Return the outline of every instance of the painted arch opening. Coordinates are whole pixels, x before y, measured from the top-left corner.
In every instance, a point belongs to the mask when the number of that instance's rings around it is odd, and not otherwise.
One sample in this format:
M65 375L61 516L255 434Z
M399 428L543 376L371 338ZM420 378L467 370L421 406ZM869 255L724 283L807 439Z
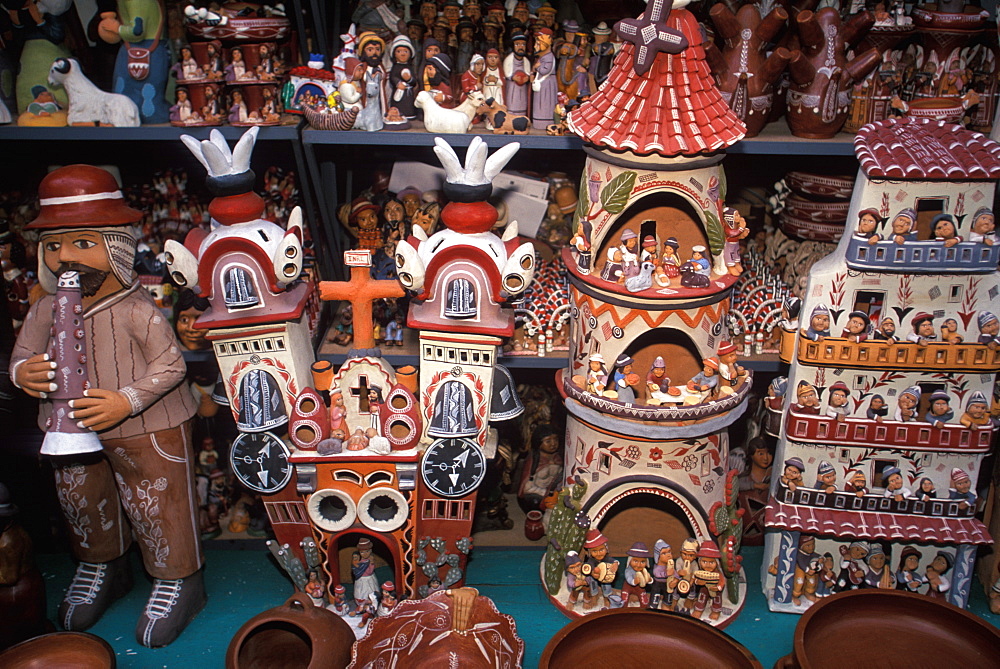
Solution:
M604 277L604 268L609 259L609 251L620 246L622 234L627 230L637 234L636 255L641 254L643 238L653 236L657 243L656 250L657 256L662 255L664 242L670 238L676 239L678 245L677 254L680 264L691 258L692 247L699 245L710 248L703 220L703 213L682 195L671 191L658 191L643 196L631 204L609 225L599 241L597 253L593 255L594 268L592 274ZM711 265L712 258L709 252L705 257Z
M646 384L647 376L650 372L657 357L662 357L666 365L665 376L669 378L671 386L682 386L689 380L702 371L702 356L694 342L686 332L669 327L659 327L645 332L634 340L623 351L635 360L633 370L640 378L640 382L635 388L637 400L644 403L649 397L649 390Z
M397 592L401 592L400 585L404 580L399 548L393 538L389 535L355 529L340 534L330 539L328 555L328 567L331 580L331 588L339 583L346 587L348 600L352 597L353 589L352 560L357 548L358 541L365 537L372 541L372 560L379 586L386 581L393 581L397 586Z
M622 486L611 496L605 495L591 511L592 525L597 527L609 541L609 551L612 556L622 558L636 541L641 541L651 550L660 538L670 544L676 558L684 539L700 536L691 516L692 510L685 508L681 499L671 491L653 484Z

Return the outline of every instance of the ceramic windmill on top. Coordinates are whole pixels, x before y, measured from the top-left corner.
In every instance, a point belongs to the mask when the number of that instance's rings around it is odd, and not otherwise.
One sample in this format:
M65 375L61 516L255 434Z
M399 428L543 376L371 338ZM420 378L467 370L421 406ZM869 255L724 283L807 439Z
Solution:
M639 19L622 21L615 27L625 42L604 85L569 118L569 127L588 143L574 238L563 256L570 271L573 324L570 369L562 375L561 389L568 409L565 470L573 483L548 526L550 541L541 571L551 600L567 614L577 615L602 608L646 602L724 624L739 612L746 592L738 555L743 520L736 508L736 471L728 471L728 426L744 412L751 374L736 363L735 347L728 341L725 323L730 291L742 270L738 243L748 234L740 213L724 206L723 150L742 138L746 129L721 98L709 70L697 21L680 3L653 0ZM642 576L642 560L660 564L651 581ZM658 578L666 561L677 578ZM624 560L615 575L612 559Z

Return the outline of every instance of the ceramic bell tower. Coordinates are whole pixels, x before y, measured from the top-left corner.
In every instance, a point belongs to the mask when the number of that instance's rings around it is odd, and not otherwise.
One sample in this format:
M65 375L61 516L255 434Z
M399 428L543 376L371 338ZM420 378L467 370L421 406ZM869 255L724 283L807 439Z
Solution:
M738 363L725 326L731 288L741 272L739 242L746 234L742 216L725 206L724 149L743 138L746 129L722 99L711 78L697 21L681 2L652 1L639 19L621 21L615 28L625 43L604 86L568 118L570 129L585 140L586 160L571 247L562 252L570 273L573 330L570 343L570 366L558 381L568 412L564 462L568 486L548 525L549 544L541 572L551 600L569 616L637 600L635 576L629 573L631 557L646 558L651 566L670 550L669 563L684 566L681 577L652 584L640 603L651 593L660 608L685 611L718 625L738 614L746 594L738 555L742 522L736 507L736 471L728 471L728 426L744 412L752 378ZM622 561L616 574L595 576L613 559Z

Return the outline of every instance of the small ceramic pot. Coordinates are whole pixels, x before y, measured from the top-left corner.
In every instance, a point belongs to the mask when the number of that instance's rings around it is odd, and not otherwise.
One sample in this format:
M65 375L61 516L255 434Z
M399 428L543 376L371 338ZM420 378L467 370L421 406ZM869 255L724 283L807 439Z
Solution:
M942 121L948 123L957 123L961 121L965 111L961 99L952 97L937 97L933 98L918 98L909 103L907 115L916 118L925 118L935 121Z
M761 663L743 646L723 632L706 623L681 614L643 609L612 609L589 614L574 621L557 632L544 649L539 664L540 669L578 669L585 667L723 667L727 669L762 668Z
M781 659L775 665L776 669L830 669L843 667L845 655L850 649L877 648L885 666L912 667L980 667L995 666L1000 655L1000 630L967 611L925 595L892 590L855 590L823 598L804 613L795 629L792 654Z
M0 667L7 669L50 669L54 667L72 667L76 669L114 669L116 665L115 653L108 643L99 637L88 633L76 632L57 632L36 637L13 646L0 654Z
M225 664L227 669L342 669L348 665L355 636L349 625L339 616L325 609L314 606L307 595L297 592L282 605L263 612L252 618L239 629L228 647Z
M527 513L525 522L524 531L525 537L531 541L536 541L542 538L545 534L545 529L542 520L542 512L538 510L532 510Z

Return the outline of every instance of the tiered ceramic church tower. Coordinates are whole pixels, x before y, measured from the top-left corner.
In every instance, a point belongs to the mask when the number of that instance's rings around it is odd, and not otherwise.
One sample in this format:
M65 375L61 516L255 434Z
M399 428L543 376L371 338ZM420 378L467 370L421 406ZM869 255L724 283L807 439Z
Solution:
M210 207L215 225L211 233L195 230L183 244L168 242L170 273L180 285L194 288L212 304L196 325L210 331L225 390L241 434L234 443L230 463L243 484L262 493L284 562L299 587L305 585L304 565L317 570L328 594L350 578L352 555L361 544L372 547L372 562L389 567L398 594L412 598L464 582L477 492L498 443L490 422L512 419L523 410L510 373L497 362L502 338L513 335L515 313L506 304L530 286L535 267L533 245L519 240L516 221L508 225L500 237L491 232L498 214L488 202L492 180L520 147L512 142L488 157L484 141L474 138L463 167L451 147L438 138L435 149L448 175L443 190L449 201L440 214L445 228L428 238L419 225L396 249L398 282L371 279L369 251L346 251L351 280L320 283L320 299L349 301L354 307L354 347L335 374L329 361L315 361L302 314L309 292L301 281L301 214L296 210L287 231L259 218L264 204L251 190L255 178L249 164L257 128L247 132L232 152L217 131L204 143L185 136L185 142L207 168L214 199ZM420 369L395 369L375 346L370 308L375 298L402 297L407 289L414 294L406 325L420 331Z
M798 325L788 324L782 348L792 361L784 406L785 417L776 455L769 503L762 580L771 610L801 612L820 597L846 589L866 587L895 588L936 596L962 607L968 602L976 546L992 542L984 526L974 515L978 502L975 484L996 432L988 411L1000 362L996 307L1000 293L999 250L992 209L1000 165L1000 145L965 128L919 119L878 121L861 129L854 142L861 168L847 221L855 228L843 236L835 253L813 265Z
M639 19L621 21L615 28L625 41L606 83L569 120L569 127L587 143L575 235L563 256L570 270L573 324L570 367L557 381L568 409L565 457L568 486L548 523L549 545L541 570L551 600L569 616L646 598L635 590L629 560L647 558L650 565L665 558L663 542L669 545L671 571L676 564L681 573L652 588L662 608L682 609L719 625L737 615L745 595L738 554L742 524L735 506L736 473L728 470L728 426L744 412L752 375L738 365L725 326L730 290L740 273L739 240L747 234L740 214L724 206L723 150L743 137L745 128L721 99L710 74L697 21L682 4L653 0ZM612 556L621 560L616 576L607 565Z

